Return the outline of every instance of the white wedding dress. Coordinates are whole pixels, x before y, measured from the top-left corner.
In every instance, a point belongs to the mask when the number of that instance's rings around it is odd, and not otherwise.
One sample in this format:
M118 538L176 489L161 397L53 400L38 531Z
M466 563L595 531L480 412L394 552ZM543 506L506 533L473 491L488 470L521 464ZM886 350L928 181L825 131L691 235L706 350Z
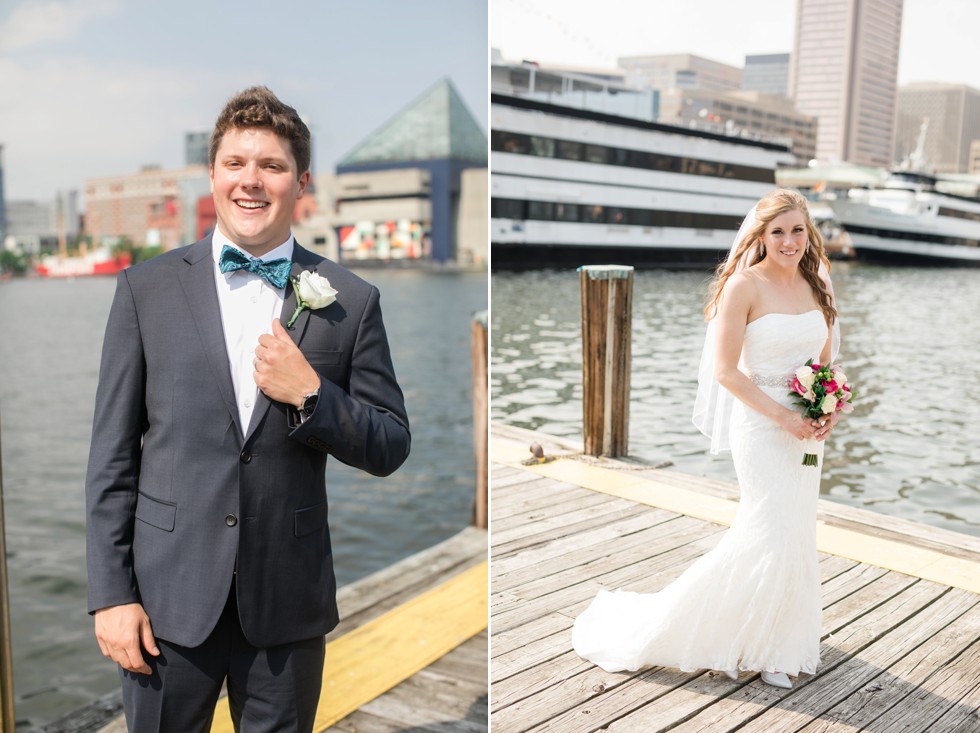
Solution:
M816 509L824 443L811 440L808 451L818 454L819 466L802 466L805 445L766 417L735 400L730 428L731 448L740 488L740 503L733 523L720 542L672 583L656 593L600 590L590 606L574 621L573 646L577 654L610 672L662 665L688 672L701 669L782 672L792 675L814 672L818 664L821 615L821 594L815 542ZM817 361L829 334L821 310L799 314L769 314L747 324L740 367L761 389L780 403L793 408L786 381L809 357Z

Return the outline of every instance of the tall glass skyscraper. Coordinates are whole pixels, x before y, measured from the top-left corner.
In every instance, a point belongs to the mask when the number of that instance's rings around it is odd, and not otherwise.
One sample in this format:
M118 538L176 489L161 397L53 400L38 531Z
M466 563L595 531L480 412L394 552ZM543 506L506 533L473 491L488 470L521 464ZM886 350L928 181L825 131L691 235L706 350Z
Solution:
M892 162L897 86L897 73L903 4L903 0L798 0L794 48L791 58L790 93L799 111L818 117L817 157L822 160L848 161L855 164L888 167Z

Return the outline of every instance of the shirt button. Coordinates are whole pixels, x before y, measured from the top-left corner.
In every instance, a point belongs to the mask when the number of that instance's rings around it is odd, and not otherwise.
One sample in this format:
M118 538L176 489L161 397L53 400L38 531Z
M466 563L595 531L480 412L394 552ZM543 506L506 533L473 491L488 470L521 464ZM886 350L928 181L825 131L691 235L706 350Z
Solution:
M252 296L251 297L251 302L254 304L258 302L258 297L254 295Z
M232 514L228 514L225 518L225 522L228 527L232 527L236 526L238 521L236 516Z
M252 404L250 399L246 399L243 404L246 409L251 407Z
M251 453L247 450L243 450L240 455L240 459L242 463L248 464L252 458Z

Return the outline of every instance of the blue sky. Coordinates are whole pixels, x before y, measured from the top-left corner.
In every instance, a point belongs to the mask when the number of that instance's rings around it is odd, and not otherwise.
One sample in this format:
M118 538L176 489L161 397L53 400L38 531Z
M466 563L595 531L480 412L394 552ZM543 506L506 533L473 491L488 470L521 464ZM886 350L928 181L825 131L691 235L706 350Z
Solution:
M487 0L300 0L212 2L142 0L9 0L0 4L0 142L4 147L6 199L51 198L58 189L82 188L84 178L135 172L143 164L183 165L183 132L210 128L227 97L252 84L266 84L312 124L316 170L329 171L340 157L443 77L450 78L481 127L487 130Z
M617 56L689 52L734 65L742 65L746 54L791 52L797 0L601 0L602 12L596 12L596 0L493 0L490 33L491 46L500 49L508 60L533 59L543 62L615 67ZM919 81L966 83L980 90L980 53L976 39L980 26L980 3L975 0L904 0L898 79L900 84Z

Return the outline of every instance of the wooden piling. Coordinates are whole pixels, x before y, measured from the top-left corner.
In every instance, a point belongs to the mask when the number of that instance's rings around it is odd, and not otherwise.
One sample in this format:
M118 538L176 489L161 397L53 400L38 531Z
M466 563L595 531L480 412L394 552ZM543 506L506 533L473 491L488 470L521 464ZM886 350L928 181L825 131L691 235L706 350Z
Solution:
M7 556L5 540L5 521L3 509L2 446L0 444L0 730L4 733L13 733L15 729L14 686L12 657L9 595L8 591Z
M633 270L631 266L604 265L580 267L583 369L583 440L585 454L614 457L627 455L631 364L631 325Z
M475 468L476 472L473 526L484 529L488 528L488 338L488 312L484 310L474 314L471 334L471 351L473 382L473 415Z

